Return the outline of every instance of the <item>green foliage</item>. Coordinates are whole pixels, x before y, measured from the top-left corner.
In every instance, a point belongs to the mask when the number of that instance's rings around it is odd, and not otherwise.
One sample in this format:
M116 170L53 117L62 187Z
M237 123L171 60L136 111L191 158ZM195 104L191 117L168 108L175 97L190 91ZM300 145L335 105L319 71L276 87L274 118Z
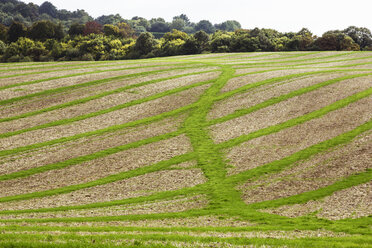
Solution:
M7 46L4 42L0 40L0 55L3 55L5 53Z
M24 57L26 61L31 61L33 60L38 61L40 60L40 56L46 55L48 52L43 44L39 41L35 42L32 40L28 38L20 37L17 41L10 44L6 49L4 53L3 59L6 61L8 60L9 62L24 61Z
M210 44L211 44L212 53L213 52L228 52L230 51L230 47L232 40L232 33L230 33L223 31L217 31L212 35Z
M103 33L108 36L118 36L120 35L120 31L118 27L111 24L105 24L103 28Z
M142 33L137 39L133 51L134 49L134 52L141 56L147 55L148 54L155 48L156 42L152 34L147 32L148 33Z
M163 37L166 43L167 42L174 40L181 40L185 41L187 40L189 36L185 33L181 31L174 29L170 32L166 33Z
M351 37L339 31L329 31L325 33L324 33L322 37L318 38L315 42L315 46L320 50L326 50L349 51L353 51L360 50L360 46L356 43L354 41Z
M168 24L163 21L157 21L153 23L152 22L150 29L151 32L158 32L162 33L169 32L170 30L170 28Z
M217 25L216 23L215 28L218 30L233 32L239 29L241 29L241 24L237 21L233 20L229 20Z
M84 24L74 23L73 23L70 28L68 32L69 35L71 36L82 35L84 34L84 30L85 26Z
M57 17L57 12L58 12L56 7L51 3L47 1L45 2L41 5L40 5L39 9L39 13L42 14L47 14L52 17L55 18Z
M205 33L211 34L215 32L215 28L211 22L207 20L203 20L199 21L196 25L195 28L196 31L202 31L200 30L207 32Z
M194 37L197 43L199 51L200 52L204 51L209 50L209 44L210 38L208 34L206 32L202 31L199 31L195 33L193 37Z
M360 27L351 26L341 32L351 37L355 43L359 45L361 49L365 49L367 50L372 48L372 35L370 30L366 28Z
M63 30L61 24L57 25L50 21L39 21L34 23L30 29L29 28L28 35L29 37L35 40L40 40L44 41L48 39L54 39L59 40L63 38L64 36Z
M10 26L8 31L7 36L9 42L14 42L18 40L18 38L27 36L26 35L26 27L21 23L17 22L13 22L11 26Z
M7 39L8 28L4 25L0 24L0 40L5 42Z

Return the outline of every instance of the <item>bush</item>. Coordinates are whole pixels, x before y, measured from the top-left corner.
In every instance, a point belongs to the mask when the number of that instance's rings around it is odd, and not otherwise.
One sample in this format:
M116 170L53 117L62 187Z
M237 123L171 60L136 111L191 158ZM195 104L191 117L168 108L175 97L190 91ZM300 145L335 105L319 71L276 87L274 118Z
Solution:
M0 55L3 55L5 52L7 47L5 43L4 42L0 40Z
M94 61L94 58L92 54L88 53L86 54L84 54L81 58L82 61Z

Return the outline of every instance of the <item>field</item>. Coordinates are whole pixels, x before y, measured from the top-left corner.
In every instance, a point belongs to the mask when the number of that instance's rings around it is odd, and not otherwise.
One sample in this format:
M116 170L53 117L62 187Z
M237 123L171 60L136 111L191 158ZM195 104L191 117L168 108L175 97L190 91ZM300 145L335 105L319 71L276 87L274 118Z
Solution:
M195 55L127 61L0 64L0 247L14 248L27 247L196 247L372 247L372 52L289 52L285 53L244 53Z

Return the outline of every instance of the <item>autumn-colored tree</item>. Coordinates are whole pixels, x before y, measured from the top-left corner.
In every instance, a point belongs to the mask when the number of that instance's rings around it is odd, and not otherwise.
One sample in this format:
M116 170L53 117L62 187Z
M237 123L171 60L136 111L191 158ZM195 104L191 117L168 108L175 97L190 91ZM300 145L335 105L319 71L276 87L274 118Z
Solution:
M94 34L98 34L102 33L102 27L103 29L102 25L97 22L93 21L89 22L88 21L85 25L83 33L84 35L88 35L93 33Z

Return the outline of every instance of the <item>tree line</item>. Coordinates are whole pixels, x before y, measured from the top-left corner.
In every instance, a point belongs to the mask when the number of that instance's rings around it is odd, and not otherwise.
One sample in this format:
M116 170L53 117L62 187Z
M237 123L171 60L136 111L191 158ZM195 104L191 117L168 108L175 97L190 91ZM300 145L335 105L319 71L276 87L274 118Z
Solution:
M183 14L174 17L172 21L168 22L161 18L155 18L148 20L145 18L136 16L130 19L124 19L119 14L113 15L103 15L95 19L91 17L88 13L83 10L77 10L72 12L64 9L60 10L56 8L53 4L47 1L40 5L29 3L27 4L17 0L0 0L0 23L6 26L10 26L14 21L22 23L27 26L31 26L35 22L43 20L47 20L60 24L66 33L74 23L83 24L94 21L101 25L111 24L116 25L124 22L131 26L131 27L138 35L143 32L152 32L157 38L161 38L164 33L169 32L173 29L180 30L189 34L202 30L208 33L213 33L217 30L234 31L242 27L238 21L226 21L222 23L213 25L209 20L203 20L197 23L191 22L189 18Z
M102 25L93 21L82 24L73 24L66 34L63 30L63 27L50 21L39 21L28 27L18 22L12 23L10 27L0 26L0 60L4 62L49 61L98 60L113 60L147 58L167 56L223 52L289 51L321 51L334 50L339 51L343 50L348 51L372 50L372 36L370 30L352 26L344 30L328 31L320 37L316 37L307 29L303 29L296 33L281 33L272 29L261 29L257 28L250 30L238 29L233 32L219 30L211 34L201 30L191 35L176 29L164 34L162 38L157 39L149 32L143 32L137 36L135 30L128 24L124 22L114 25L110 24Z
M271 29L242 29L238 21L228 21L218 24L213 24L206 19L194 24L185 14L174 17L172 22L168 23L161 18L157 18L149 20L139 17L134 17L130 20L125 20L119 15L100 16L95 20L86 14L80 20L77 13L85 13L80 10L69 12L65 10L58 10L51 3L46 2L39 6L32 4L25 4L16 0L0 0L0 12L9 9L17 9L16 14L28 19L24 22L20 21L13 17L12 22L8 25L0 24L0 61L5 62L38 61L106 60L131 59L206 53L227 52L287 51L311 51L344 50L349 51L372 50L372 35L370 29L352 26L342 30L334 30L326 32L320 37L313 35L310 30L304 28L298 32L290 32L284 33ZM64 16L74 23L67 23L60 20ZM51 17L45 21L42 17Z

